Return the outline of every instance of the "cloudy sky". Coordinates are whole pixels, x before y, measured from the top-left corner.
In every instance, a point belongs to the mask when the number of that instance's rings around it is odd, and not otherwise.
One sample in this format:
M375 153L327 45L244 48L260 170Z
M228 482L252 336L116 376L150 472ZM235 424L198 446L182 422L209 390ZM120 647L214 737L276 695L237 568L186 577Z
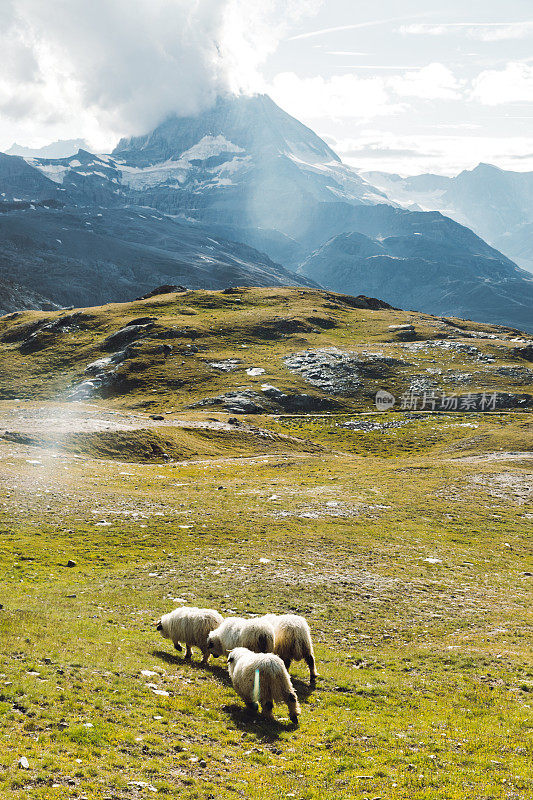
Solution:
M446 4L429 0L375 0L371 3L351 0L135 0L0 0L3 22L0 39L5 61L0 80L0 150L5 150L14 142L37 147L59 138L85 137L95 149L109 150L120 135L144 132L170 113L189 114L211 103L219 91L267 91L281 106L320 133L347 162L363 169L379 169L407 174L429 171L451 174L485 161L510 169L533 171L533 5L530 0L449 0Z

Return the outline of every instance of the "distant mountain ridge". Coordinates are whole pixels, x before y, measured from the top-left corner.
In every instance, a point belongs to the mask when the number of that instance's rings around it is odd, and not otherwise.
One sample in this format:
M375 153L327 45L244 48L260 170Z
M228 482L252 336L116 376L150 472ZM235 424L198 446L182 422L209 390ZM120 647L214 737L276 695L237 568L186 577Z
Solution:
M60 140L38 148L22 146L15 143L6 151L6 155L16 156L20 156L24 158L30 158L34 157L41 158L64 158L73 155L80 149L87 149L88 145L86 141L78 138L79 139Z
M414 236L397 235L375 238L359 233L344 233L334 237L307 258L299 267L299 273L318 281L328 272L328 289L352 293L363 284L371 294L378 292L394 305L416 310L434 309L434 314L453 315L469 319L474 302L482 306L490 319L505 325L512 314L515 327L532 331L533 281L524 281L522 272L509 260L501 260L500 254L487 245L480 251L477 237L468 228L461 228L454 247L450 242L458 232L455 227L445 246L432 236L430 216L419 213L418 226L421 230ZM439 266L445 258L447 266L445 273Z
M493 165L481 163L472 170L465 170L455 177L426 174L404 178L398 175L378 172L361 173L364 177L378 186L397 202L407 207L417 206L425 210L438 210L470 228L521 266L533 271L533 172L516 172L502 169Z
M193 288L240 284L255 285L308 284L311 280L327 288L338 287L340 257L344 286L355 294L372 294L396 305L432 312L443 309L475 319L523 326L533 307L533 281L511 261L467 229L440 214L406 210L348 166L315 133L283 111L266 95L219 98L213 107L195 117L168 119L144 136L123 139L110 155L95 155L83 149L65 159L1 157L0 162L0 198L9 212L1 216L0 267L31 281L48 296L80 304L123 298L130 289L135 297L157 283L179 283ZM368 255L345 253L346 236L357 232L367 238ZM8 210L14 201L28 203L24 226L16 223L17 210ZM52 208L38 210L34 201L49 202Z

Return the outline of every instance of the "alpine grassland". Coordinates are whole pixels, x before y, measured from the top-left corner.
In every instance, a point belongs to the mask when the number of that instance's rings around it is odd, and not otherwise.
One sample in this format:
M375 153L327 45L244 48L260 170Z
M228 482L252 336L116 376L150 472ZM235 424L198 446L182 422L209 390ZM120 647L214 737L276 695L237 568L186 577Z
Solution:
M0 319L0 797L16 800L114 800L146 797L355 800L525 800L533 797L533 612L531 354L520 331L386 308L359 308L343 295L303 289L241 289L227 292L192 291L77 311L23 312ZM189 663L155 629L161 614L183 604L219 609L223 616L294 612L306 616L312 630L320 678L312 688L304 661L289 669L303 710L298 728L290 723L285 705L274 708L275 724L249 713L231 686L224 657L201 667L198 650ZM504 408L433 409L430 391L463 397L495 392L506 399ZM377 412L372 399L381 388L398 398L391 411ZM403 407L400 398L410 391L428 402Z

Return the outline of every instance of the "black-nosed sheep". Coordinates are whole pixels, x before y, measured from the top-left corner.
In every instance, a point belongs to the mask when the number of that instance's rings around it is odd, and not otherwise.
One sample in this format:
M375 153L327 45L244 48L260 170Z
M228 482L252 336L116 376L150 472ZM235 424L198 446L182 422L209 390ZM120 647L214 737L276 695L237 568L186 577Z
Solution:
M223 618L216 610L192 607L180 607L167 614L163 615L157 625L157 629L163 637L171 640L178 651L182 650L181 643L186 645L186 659L190 659L192 655L191 647L196 645L201 651L203 656L202 663L206 664L210 655L207 645L208 635L222 623Z
M310 670L310 684L314 684L318 676L316 669L313 645L309 625L304 617L292 614L279 615L269 614L257 619L269 622L273 626L275 636L273 652L282 659L288 670L292 661L305 660Z
M207 644L209 652L215 657L226 655L236 647L243 647L257 653L265 653L272 652L274 648L274 629L271 623L264 618L245 619L238 617L229 617L224 620L221 625L209 634Z
M286 703L289 711L290 719L294 724L298 724L298 717L301 711L289 674L281 658L273 653L255 653L243 647L238 647L231 650L228 656L228 670L234 688L238 695L243 699L250 710L257 711L257 704L260 703L264 715L270 720L274 720L273 711L273 704Z

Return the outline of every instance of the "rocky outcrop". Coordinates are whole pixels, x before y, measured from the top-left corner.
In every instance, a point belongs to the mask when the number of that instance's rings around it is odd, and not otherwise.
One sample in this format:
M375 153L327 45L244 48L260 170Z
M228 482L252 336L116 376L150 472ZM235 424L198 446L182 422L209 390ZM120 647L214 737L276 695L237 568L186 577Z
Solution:
M154 326L154 322L150 322L143 324L129 324L125 327L106 337L101 346L103 350L114 351L127 345L136 340L144 337Z
M58 317L50 321L44 320L39 321L28 327L27 334L22 340L20 346L20 351L25 354L33 353L46 347L55 342L57 335L87 327L87 324L93 319L92 315L80 312L79 312Z
M358 369L359 361L353 355L342 351L336 348L317 350L308 350L292 354L284 358L284 362L290 371L301 375L305 381L322 390L336 394L353 395L359 390L362 384L362 378Z
M230 392L211 398L206 398L190 406L190 408L220 407L231 413L240 414L248 414L285 412L289 413L329 411L339 409L338 404L331 400L312 395L293 393L285 393L273 386L264 385L261 393L251 390L246 390Z
M385 309L393 309L395 308L388 303L375 297L368 297L364 295L358 295L354 297L349 295L341 295L336 297L336 299L353 308L376 310Z
M512 350L512 354L521 358L528 361L533 361L533 342L522 347L517 347Z

